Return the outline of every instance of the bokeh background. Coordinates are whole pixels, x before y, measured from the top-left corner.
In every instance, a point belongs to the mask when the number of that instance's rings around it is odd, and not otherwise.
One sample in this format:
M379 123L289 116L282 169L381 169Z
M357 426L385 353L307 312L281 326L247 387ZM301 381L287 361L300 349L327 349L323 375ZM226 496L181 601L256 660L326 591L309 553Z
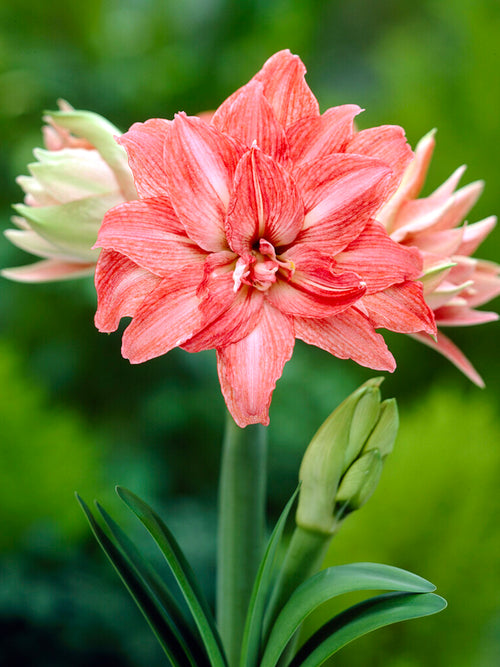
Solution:
M216 489L224 408L217 383L213 353L190 355L179 350L135 368L120 357L120 335L98 335L92 324L95 298L91 279L59 284L29 286L2 281L0 290L0 665L155 667L166 664L146 625L93 540L72 494L76 489L89 501L96 496L133 535L137 528L112 491L116 482L129 487L160 509L189 556L209 596L213 597ZM469 165L463 183L485 178L486 190L470 216L472 222L500 211L500 80L500 5L497 0L395 0L332 2L317 0L91 0L81 3L3 0L0 11L0 225L9 228L10 205L23 197L14 177L27 171L34 147L41 144L41 115L62 96L78 108L98 111L124 130L136 121L215 108L226 96L249 79L272 53L285 47L300 55L308 67L308 80L323 108L353 102L367 109L358 122L363 128L388 122L403 125L413 146L430 128L438 127L437 146L426 189L429 193L463 162ZM395 453L388 462L381 485L369 505L346 522L329 555L330 563L369 559L408 568L435 582L450 604L445 613L377 632L338 653L337 667L492 667L500 663L500 442L498 325L492 324L451 333L483 375L488 389L478 390L445 360L407 337L386 336L399 367L383 384L384 395L398 397L402 426ZM269 516L271 521L294 488L301 454L318 425L344 396L373 373L299 343L277 387L271 410ZM31 259L5 241L0 244L0 266L28 263ZM500 235L497 230L480 248L482 258L500 259ZM153 547L137 532L153 559Z

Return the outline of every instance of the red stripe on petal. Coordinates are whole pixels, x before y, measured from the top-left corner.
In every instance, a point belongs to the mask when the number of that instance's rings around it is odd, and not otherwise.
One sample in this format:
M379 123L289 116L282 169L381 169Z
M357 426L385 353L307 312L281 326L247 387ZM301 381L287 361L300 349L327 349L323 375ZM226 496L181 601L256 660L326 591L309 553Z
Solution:
M130 166L132 170L137 191L140 197L152 197L166 194L164 159L164 143L169 130L170 121L163 119L151 119L143 123L136 123L124 134L117 141L126 149Z
M423 331L429 334L436 334L436 327L432 311L424 300L422 283L409 281L389 288L383 291L363 297L361 303L375 328L383 328L402 333L411 333Z
M287 136L290 148L290 156L293 163L297 166L301 163L325 157L333 153L340 153L344 151L346 146L353 136L354 132L353 118L363 110L356 105L342 105L327 110L323 115L304 118L290 126L287 130Z
M167 197L128 202L117 206L106 214L98 235L97 247L102 247L120 252L144 268L159 276L164 277L186 270L191 271L202 266L206 255L192 240L188 238Z
M421 273L423 261L420 252L415 248L408 248L395 242L389 237L380 223L372 221L363 230L362 234L341 253L335 257L339 270L357 272L367 285L367 294L374 293L401 282L417 279Z
M201 328L201 314L199 310L199 300L196 295L197 277L187 272L178 276L174 284L169 280L162 280L143 302L132 321L123 334L122 343L122 357L129 359L131 363L141 363L164 354L173 348L183 344Z
M307 343L323 349L341 359L351 359L361 365L377 370L393 371L396 365L393 356L389 351L382 336L375 332L374 328L368 319L353 307L333 317L317 320L298 318L294 320L296 337Z
M254 79L263 83L264 87L264 94L273 108L276 117L284 128L305 117L319 115L319 105L314 95L305 81L306 68L298 56L292 54L286 49L275 54L267 60L262 69L255 75Z
M95 318L95 324L99 331L108 333L116 330L122 317L133 317L144 300L157 286L161 279L140 267L123 255L113 251L103 250L99 258L96 269L95 282L98 299L98 306Z
M236 165L243 152L234 141L200 119L179 114L172 123L171 130L165 145L165 158L167 187L174 209L185 227L188 236L205 250L216 252L227 248L224 230L224 222L229 202Z
M234 251L241 255L249 252L254 244L263 237L274 246L286 245L293 241L301 229L304 218L303 204L293 179L283 168L257 148L253 148L243 156L238 165L234 181L234 191L232 196L226 221L226 233L229 244Z
M258 324L249 335L238 342L218 350L217 354L218 370L221 387L227 406L237 424L242 427L255 423L261 423L265 425L269 423L269 409L275 385L282 373L284 365L291 357L294 345L294 334L292 320L270 306L265 306L262 311L262 316Z
M262 83L252 80L229 98L218 108L212 119L212 125L222 132L236 138L249 148L255 142L262 151L276 159L283 159L287 154L288 146L284 130L275 117L272 107L264 96Z
M305 212L304 227L296 241L309 244L325 252L334 254L342 250L351 242L359 236L369 220L375 213L386 198L388 180L390 176L390 169L382 162L363 156L338 154L304 164L297 170L295 177L304 202Z
M399 186L405 170L413 158L413 153L406 140L404 130L400 126L385 125L360 131L355 135L346 148L346 152L355 153L380 159L391 167L392 173L389 191L392 195Z

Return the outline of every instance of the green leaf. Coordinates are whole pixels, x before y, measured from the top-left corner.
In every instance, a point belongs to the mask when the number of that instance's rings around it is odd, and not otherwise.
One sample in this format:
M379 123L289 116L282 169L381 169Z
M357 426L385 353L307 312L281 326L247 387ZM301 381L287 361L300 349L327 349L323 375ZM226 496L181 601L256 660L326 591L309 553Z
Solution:
M97 522L85 502L76 494L77 499L85 514L92 530L98 542L122 580L128 590L149 624L165 653L174 667L192 667L191 661L185 652L172 626L162 613L157 603L148 591L120 551L107 536Z
M412 619L437 613L446 607L446 601L439 596L432 593L390 593L383 595L377 596L352 607L340 614L324 625L303 645L289 665L289 667L318 667L345 645L358 638L376 629L398 622Z
M280 613L272 629L260 667L272 667L277 661L290 640L306 618L321 604L341 594L361 590L389 590L424 593L435 590L435 586L421 577L401 569L387 565L371 563L356 563L332 567L318 573L299 586L292 595Z
M154 539L162 552L175 578L191 612L207 652L212 667L228 667L221 641L212 614L193 572L175 539L158 515L143 501L133 493L122 487L117 487L116 490L119 496L136 515L141 521Z
M96 503L97 508L115 540L135 569L136 573L155 596L172 623L172 628L185 652L189 657L193 667L209 666L210 664L199 639L188 624L177 603L161 578L153 567L143 559L132 542L100 504Z
M264 615L271 588L273 570L275 565L277 552L288 516L295 500L299 489L297 488L285 507L271 535L257 574L248 609L242 645L240 667L255 667L259 656L260 644Z

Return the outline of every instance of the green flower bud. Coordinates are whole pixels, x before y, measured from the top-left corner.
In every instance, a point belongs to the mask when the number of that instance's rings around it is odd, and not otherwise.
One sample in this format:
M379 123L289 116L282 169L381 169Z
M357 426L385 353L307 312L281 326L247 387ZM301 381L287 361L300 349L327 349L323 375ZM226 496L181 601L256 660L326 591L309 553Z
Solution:
M336 408L316 433L306 451L301 466L299 476L301 484L296 520L298 526L307 530L327 535L333 535L340 521L349 513L362 506L373 493L380 478L384 460L392 450L398 427L398 416L396 402L392 399L381 402L379 387L383 378L375 378L365 383Z

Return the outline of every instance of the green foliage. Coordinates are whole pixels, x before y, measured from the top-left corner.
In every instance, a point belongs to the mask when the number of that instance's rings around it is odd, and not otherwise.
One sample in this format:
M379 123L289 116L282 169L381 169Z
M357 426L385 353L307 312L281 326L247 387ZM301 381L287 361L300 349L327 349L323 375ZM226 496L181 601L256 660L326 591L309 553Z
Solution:
M55 534L62 530L65 540L74 539L82 534L81 520L70 501L76 487L83 488L87 492L95 493L98 488L102 462L98 441L76 412L50 403L46 392L40 382L28 374L17 353L5 342L0 342L0 422L1 426L0 467L0 516L2 527L0 534L0 550L12 550L29 529L41 524L53 530Z
M496 663L500 657L494 635L490 636L490 620L500 609L500 572L497 565L500 547L498 479L500 475L500 425L496 405L477 391L468 398L448 386L432 391L411 409L401 408L401 425L397 443L384 472L379 488L369 504L360 512L348 519L333 543L327 563L331 564L353 560L379 560L393 563L424 575L437 583L449 603L447 613L432 621L408 625L387 631L347 649L336 658L335 666L359 667L369 664L375 667L398 667L402 664L441 667L448 664L457 667ZM488 640L495 651L490 662L480 662L479 651L485 651Z

